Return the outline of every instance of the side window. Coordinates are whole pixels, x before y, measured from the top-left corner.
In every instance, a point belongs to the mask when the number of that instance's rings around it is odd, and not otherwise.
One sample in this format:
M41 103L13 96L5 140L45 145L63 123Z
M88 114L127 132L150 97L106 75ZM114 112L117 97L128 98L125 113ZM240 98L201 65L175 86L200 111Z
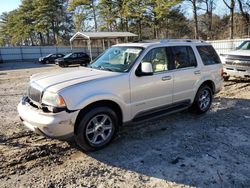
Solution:
M54 58L56 58L56 55L52 55L51 57Z
M197 62L193 51L191 47L189 46L173 46L175 47L171 47L172 51L172 55L173 63L176 69L184 68L189 67L195 67L197 66Z
M155 72L160 72L168 70L168 63L167 52L167 48L163 47L159 47L161 48L155 48L149 51L144 57L142 61L143 62L150 62L152 65L154 73Z
M197 46L197 49L199 53L204 65L210 65L217 64L221 63L220 59L216 52L212 46Z
M71 58L77 58L77 54L73 54L72 53Z
M58 54L57 57L59 57L59 58L63 56L60 54Z

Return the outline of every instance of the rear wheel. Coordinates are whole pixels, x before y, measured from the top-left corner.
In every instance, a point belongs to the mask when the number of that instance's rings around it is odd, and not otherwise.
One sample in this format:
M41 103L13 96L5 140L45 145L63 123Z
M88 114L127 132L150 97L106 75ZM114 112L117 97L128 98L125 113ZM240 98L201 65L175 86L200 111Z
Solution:
M82 149L86 151L92 151L100 149L104 147L109 144L114 137L115 133L117 132L118 124L118 118L115 112L111 109L107 107L96 107L91 110L84 115L81 120L79 124L80 125L76 125L77 127L75 134L75 139L77 143L81 148Z
M193 110L198 114L200 114L204 113L208 111L212 103L212 91L210 87L206 85L202 86L201 86L196 95L194 102L192 106Z

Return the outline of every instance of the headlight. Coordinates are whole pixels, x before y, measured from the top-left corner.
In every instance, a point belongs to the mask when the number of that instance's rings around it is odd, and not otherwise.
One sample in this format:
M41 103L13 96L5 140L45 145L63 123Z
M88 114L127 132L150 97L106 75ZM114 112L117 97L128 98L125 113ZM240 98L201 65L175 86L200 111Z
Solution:
M64 100L62 96L58 95L57 93L53 93L48 91L45 91L42 98L42 103L48 105L50 105L54 107L65 107L66 105Z

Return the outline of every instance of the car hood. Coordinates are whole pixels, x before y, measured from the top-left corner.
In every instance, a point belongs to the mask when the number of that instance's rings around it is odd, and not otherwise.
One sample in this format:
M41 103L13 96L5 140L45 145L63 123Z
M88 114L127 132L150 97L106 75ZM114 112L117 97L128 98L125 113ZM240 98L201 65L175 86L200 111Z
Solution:
M243 56L249 56L250 58L250 50L234 50L236 51L232 51L225 53L222 54L226 55L230 55Z
M116 76L122 74L122 73L113 72L107 71L88 68L80 67L82 68L72 68L71 70L67 69L54 72L50 73L42 73L36 74L31 77L30 82L31 86L33 84L39 87L41 91L48 90L53 92L57 92L63 89L73 85L91 81L108 77Z

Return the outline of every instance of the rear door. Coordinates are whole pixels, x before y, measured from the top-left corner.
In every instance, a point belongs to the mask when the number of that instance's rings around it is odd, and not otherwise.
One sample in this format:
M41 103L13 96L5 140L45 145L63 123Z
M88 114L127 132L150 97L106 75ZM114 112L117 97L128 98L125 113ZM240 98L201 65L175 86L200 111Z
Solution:
M171 49L171 61L173 62L174 66L173 76L174 78L173 99L173 103L182 102L191 102L193 99L196 91L195 89L201 77L201 72L200 67L199 67L192 47L190 46L172 46Z

